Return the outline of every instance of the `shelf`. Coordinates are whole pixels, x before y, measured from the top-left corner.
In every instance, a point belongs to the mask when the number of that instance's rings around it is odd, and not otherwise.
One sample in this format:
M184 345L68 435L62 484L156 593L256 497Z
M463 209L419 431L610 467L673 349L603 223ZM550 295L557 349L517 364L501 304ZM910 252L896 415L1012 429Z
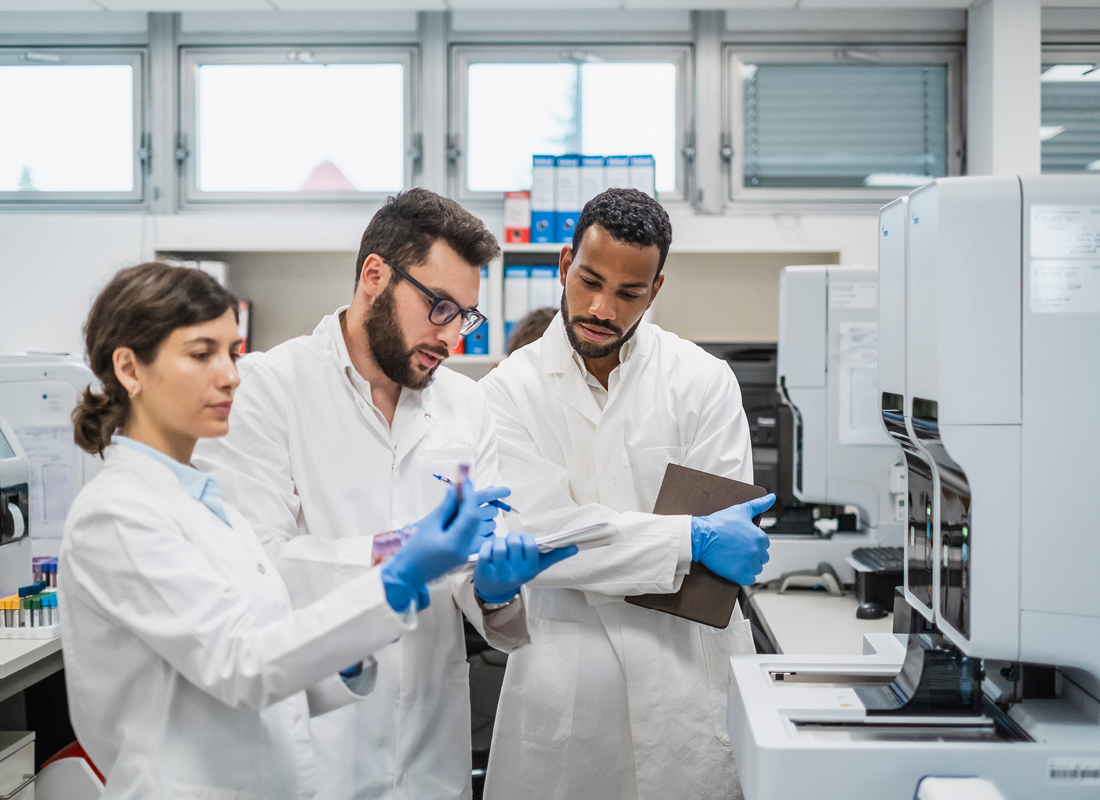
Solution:
M561 249L567 243L501 243L501 248L504 253L550 253L555 254L560 253Z

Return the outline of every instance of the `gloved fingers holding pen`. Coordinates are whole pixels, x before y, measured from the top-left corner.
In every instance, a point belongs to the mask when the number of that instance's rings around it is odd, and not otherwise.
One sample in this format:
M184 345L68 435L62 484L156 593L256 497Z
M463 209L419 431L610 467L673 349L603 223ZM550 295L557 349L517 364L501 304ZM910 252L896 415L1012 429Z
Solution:
M505 603L516 595L523 584L529 582L542 571L577 552L578 548L574 546L555 549L541 554L532 534L511 532L505 537L496 537L481 544L473 577L475 592L483 601L490 603Z
M753 518L769 509L775 501L774 493L725 509L707 516L693 517L691 530L693 559L717 574L741 585L751 585L769 558L767 550L770 543L767 534L753 523Z
M432 512L413 526L415 531L382 570L382 578L389 604L397 611L404 611L414 599L418 599L418 608L426 607L428 598L426 584L466 562L470 554L476 551L475 544L483 521L477 494L468 480L462 483L462 500L458 501L455 487L448 488L445 498Z
M477 504L479 520L478 534L475 538L470 555L478 552L483 541L488 538L495 537L497 517L500 511L499 505L493 504L509 496L511 492L510 488L499 486L491 486L473 492L474 499Z

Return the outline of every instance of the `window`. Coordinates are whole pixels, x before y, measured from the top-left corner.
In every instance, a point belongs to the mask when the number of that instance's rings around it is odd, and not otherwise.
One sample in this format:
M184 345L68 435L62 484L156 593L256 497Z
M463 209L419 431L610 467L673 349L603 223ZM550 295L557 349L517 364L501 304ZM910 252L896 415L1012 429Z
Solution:
M187 198L193 201L332 201L373 199L405 189L411 172L411 49L297 50L258 48L250 50L184 50L181 77L187 150Z
M932 179L961 172L958 50L912 52L898 49L839 50L810 48L797 52L743 51L730 54L730 123L734 150L731 162L731 197L742 200L882 200L897 196Z
M1067 54L1056 54L1057 62L1044 64L1041 80L1041 168L1044 173L1100 172L1100 69L1096 62L1100 60L1100 54ZM1046 61L1054 54L1047 54Z
M143 57L140 51L0 51L0 201L27 204L46 202L134 202L142 199L142 107Z
M456 86L452 132L458 164L459 195L467 199L531 188L533 154L648 155L655 156L657 189L663 200L683 197L682 149L684 132L688 127L689 50L684 47L620 47L576 50L546 47L523 48L456 48L454 71Z

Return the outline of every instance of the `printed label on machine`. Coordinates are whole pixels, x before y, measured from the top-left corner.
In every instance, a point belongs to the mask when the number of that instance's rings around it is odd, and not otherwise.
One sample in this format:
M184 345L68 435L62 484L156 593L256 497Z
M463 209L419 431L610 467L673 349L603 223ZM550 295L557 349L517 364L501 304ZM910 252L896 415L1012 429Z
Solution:
M838 440L841 445L876 445L890 443L879 418L877 378L878 356L878 324L874 322L841 322L840 329L838 400L839 414Z
M877 283L873 281L837 281L830 283L828 287L829 305L831 309L877 309Z
M1030 275L1030 308L1033 313L1100 313L1100 260L1036 260L1031 262Z
M1100 759L1092 758L1062 757L1053 757L1048 760L1048 778L1051 783L1067 783L1077 785L1095 785L1100 786Z
M1030 253L1032 258L1086 258L1100 255L1100 206L1037 206L1031 207Z
M65 519L74 498L73 477L79 456L73 443L72 429L68 426L30 426L15 431L30 463L30 534L36 538L61 538Z

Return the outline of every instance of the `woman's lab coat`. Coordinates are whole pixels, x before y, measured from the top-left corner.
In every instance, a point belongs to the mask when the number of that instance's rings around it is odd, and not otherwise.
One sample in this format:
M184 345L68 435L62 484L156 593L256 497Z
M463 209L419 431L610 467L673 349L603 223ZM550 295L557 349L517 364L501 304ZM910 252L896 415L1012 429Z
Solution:
M61 548L58 591L71 721L80 742L106 778L105 798L156 798L160 800L294 800L314 797L316 778L308 717L360 700L336 674L403 634L416 620L412 615L397 616L388 606L377 570L345 585L316 605L292 612L287 589L242 515L225 505L231 527L182 489L174 472L151 457L118 444L107 449L104 470L78 494L67 519Z
M730 655L754 652L750 628L738 609L724 631L623 602L623 596L677 590L691 563L690 516L655 517L651 512L667 465L673 463L747 482L753 481L749 433L737 382L729 366L693 345L644 321L627 344L602 411L569 343L559 313L542 339L516 352L482 380L498 425L501 473L521 514L508 520L514 529L552 532L608 520L619 526L627 541L581 553L546 571L530 585L528 603L532 644L510 656L495 723L485 794L487 800L591 797L603 800L650 800L740 797L726 726Z
M340 331L341 309L321 321L312 334L246 357L239 363L242 381L235 398L228 436L200 441L194 460L216 478L224 495L247 516L287 584L295 607L308 603L370 568L373 535L421 520L443 499L447 487L432 474L454 477L460 463L469 463L471 480L480 488L498 482L495 426L483 391L475 382L444 367L424 391L402 390L391 427L372 405L369 389L355 371ZM377 653L378 681L372 694L362 702L314 720L311 726L322 776L319 796L325 800L453 800L471 794L471 732L469 687L463 624L463 615L498 649L511 650L529 642L522 600L484 616L476 603L469 575L433 582L430 606L418 614L418 628Z

